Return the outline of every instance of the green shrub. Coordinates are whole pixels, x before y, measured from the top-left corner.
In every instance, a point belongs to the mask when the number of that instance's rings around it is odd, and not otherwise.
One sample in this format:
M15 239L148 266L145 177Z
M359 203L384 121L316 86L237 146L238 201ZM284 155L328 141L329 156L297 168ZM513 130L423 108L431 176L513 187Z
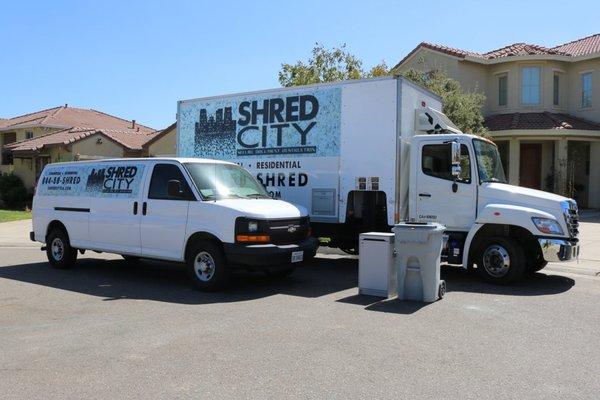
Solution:
M17 176L13 174L0 175L0 198L4 204L5 207L12 208L21 208L25 207L29 196L27 191L21 179Z

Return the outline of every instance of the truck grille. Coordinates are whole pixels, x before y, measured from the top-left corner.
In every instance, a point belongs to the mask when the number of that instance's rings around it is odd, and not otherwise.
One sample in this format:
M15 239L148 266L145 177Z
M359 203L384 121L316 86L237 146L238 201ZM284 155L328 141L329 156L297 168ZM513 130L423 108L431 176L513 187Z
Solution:
M298 243L306 239L309 233L309 218L306 217L302 218L279 220L271 220L267 221L267 232L270 236L273 244L281 245Z
M577 205L574 201L567 201L568 207L564 207L564 214L567 227L569 232L569 236L572 238L577 238L579 231L578 232L579 221Z

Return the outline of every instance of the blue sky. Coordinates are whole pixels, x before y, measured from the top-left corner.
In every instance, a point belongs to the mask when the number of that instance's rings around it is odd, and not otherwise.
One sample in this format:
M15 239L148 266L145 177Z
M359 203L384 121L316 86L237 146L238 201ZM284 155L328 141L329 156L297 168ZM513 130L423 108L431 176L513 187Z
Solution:
M9 117L66 103L73 106L98 109L160 129L175 121L176 100L277 87L277 74L282 63L308 58L315 41L330 47L345 43L350 51L363 59L366 69L384 59L391 67L422 40L482 52L516 42L525 42L551 46L600 32L600 1L511 1L493 2L399 1L166 1L51 1L23 2L4 2L0 8L0 117Z

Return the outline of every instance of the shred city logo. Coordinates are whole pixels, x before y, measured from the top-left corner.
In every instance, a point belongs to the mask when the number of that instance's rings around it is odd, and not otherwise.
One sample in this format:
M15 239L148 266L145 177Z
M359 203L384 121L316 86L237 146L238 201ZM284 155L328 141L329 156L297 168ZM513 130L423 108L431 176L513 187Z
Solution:
M113 166L106 168L93 168L91 172L89 173L86 185L86 190L88 191L106 193L132 193L135 180L138 170L137 166Z
M199 154L224 153L230 153L234 156L247 156L277 154L309 154L317 152L317 147L311 139L315 132L319 115L319 99L313 95L308 94L284 97L276 97L259 100L244 100L235 105L228 105L215 109L213 114L209 115L207 108L200 108L199 116L194 128L195 146ZM234 119L234 109L236 113L237 119Z

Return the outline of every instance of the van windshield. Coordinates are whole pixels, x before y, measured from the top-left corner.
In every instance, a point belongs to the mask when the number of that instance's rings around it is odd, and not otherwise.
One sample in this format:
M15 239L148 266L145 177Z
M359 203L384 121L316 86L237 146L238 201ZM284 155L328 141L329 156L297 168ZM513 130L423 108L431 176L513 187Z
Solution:
M263 186L247 171L239 165L214 163L184 163L186 169L187 169L203 199L208 200L212 200L236 198L270 198Z

